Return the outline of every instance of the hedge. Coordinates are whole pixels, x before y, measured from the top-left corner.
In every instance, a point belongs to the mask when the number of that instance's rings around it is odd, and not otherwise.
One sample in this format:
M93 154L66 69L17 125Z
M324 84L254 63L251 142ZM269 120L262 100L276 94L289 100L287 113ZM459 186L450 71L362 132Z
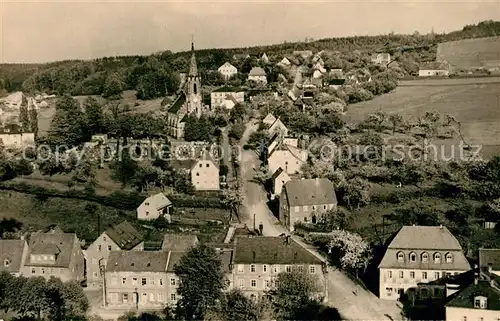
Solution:
M41 197L53 197L73 199L77 199L94 202L119 209L126 210L134 210L143 202L147 195L132 191L128 191L118 190L106 196L102 195L96 195L88 191L74 190L63 191L59 190L34 186L21 182L4 182L0 184L0 190L6 190L35 195ZM178 195L169 195L168 197L176 207L209 208L227 208L220 198Z

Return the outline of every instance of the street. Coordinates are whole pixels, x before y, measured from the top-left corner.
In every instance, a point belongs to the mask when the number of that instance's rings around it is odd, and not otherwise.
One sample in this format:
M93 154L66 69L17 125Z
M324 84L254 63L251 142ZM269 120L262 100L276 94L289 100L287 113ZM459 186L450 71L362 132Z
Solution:
M390 301L382 300L353 281L347 276L335 268L328 267L328 305L337 309L343 318L349 320L397 320L401 319L401 310L394 301ZM252 181L254 173L254 168L259 168L260 162L256 152L252 150L242 151L241 171L243 182L243 198L242 221L252 228L254 224L254 214L255 216L255 228L261 223L264 225L263 232L264 236L277 236L283 233L290 233L280 224L278 220L271 212L267 206L267 196L263 187L259 184ZM297 236L292 236L292 238L314 255L325 262L326 260L313 246L306 244ZM241 147L245 144L251 133L257 129L258 125L249 123L241 140Z

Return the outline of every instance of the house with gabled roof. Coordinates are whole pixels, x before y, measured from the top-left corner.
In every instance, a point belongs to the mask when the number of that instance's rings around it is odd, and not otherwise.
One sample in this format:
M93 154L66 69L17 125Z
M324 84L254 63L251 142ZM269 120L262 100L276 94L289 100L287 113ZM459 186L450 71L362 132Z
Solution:
M268 113L264 119L263 118L262 123L268 126L270 126L276 121L276 117L270 113Z
M419 77L423 77L444 76L448 76L449 74L449 67L446 63L434 61L432 62L424 62L419 65Z
M283 143L283 138L276 137L270 141L267 153L267 159L269 170L272 174L281 167L287 174L292 175L297 174L302 172L301 168L308 158L308 151Z
M280 167L272 174L271 179L271 199L273 199L281 194L282 188L287 182L291 180L291 178L290 177L282 167Z
M320 215L330 210L336 209L337 205L337 199L332 181L325 178L315 178L313 179L292 179L284 185L280 196L279 219L282 224L287 227L290 231L294 231L295 224L299 222L306 223L315 223Z
M28 252L28 244L24 239L18 240L3 239L5 240L0 240L0 270L10 273L15 276L21 275L21 271L26 259Z
M284 137L288 136L288 129L283 123L280 119L280 117L278 117L270 126L267 131L268 132L268 136L271 137L276 134L278 134L282 137Z
M260 83L267 84L267 80L266 73L263 68L259 67L253 67L250 71L248 76L248 80L250 81L254 81Z
M444 226L403 226L392 239L379 266L379 295L381 299L397 300L411 288L415 288L418 283L435 281L445 276L463 273L470 270L470 265L462 251L461 245L452 233Z
M172 251L176 252L183 251L187 251L191 248L196 246L199 242L198 237L194 234L165 233L162 245L162 251Z
M227 80L229 79L236 74L237 74L238 71L236 67L230 63L228 61L218 68L218 72Z
M266 53L262 53L261 58L260 56L260 61L262 61L264 63L269 63L269 59Z
M103 283L102 277L103 269L106 265L109 255L113 251L140 251L144 250L144 239L141 233L134 228L128 221L124 221L116 225L110 225L84 252L86 260L87 274L87 287L102 287Z
M391 55L388 53L373 53L371 57L371 62L376 64L385 65L385 66L389 64L391 61Z
M60 278L63 282L68 281L73 281L82 282L84 279L85 259L78 239L76 233L67 233L56 231L51 231L46 233L33 233L29 235L28 244L28 251L25 262L21 269L21 274L27 277L41 276L47 279L51 277Z
M162 193L158 193L148 197L141 203L137 209L137 218L140 220L152 220L156 219L160 217L166 217L167 220L170 220L170 216L172 211L173 205L171 201Z
M212 109L217 106L221 106L227 109L232 109L235 105L239 103L243 103L245 98L245 93L243 89L236 87L223 86L211 92L211 105Z
M232 271L233 276L234 288L241 290L244 294L254 299L260 298L276 285L276 281L279 274L283 272L287 272L298 271L308 273L316 282L319 290L314 296L327 301L328 293L326 285L326 275L327 271L325 263L296 242L294 239L289 236L284 237L280 236L276 237L258 236L236 236L233 257L233 261L234 267Z
M219 151L206 144L205 145L198 147L199 153L194 149L188 155L180 157L177 154L170 162L174 169L182 171L188 174L195 189L199 191L220 190L219 165L219 157L218 152Z

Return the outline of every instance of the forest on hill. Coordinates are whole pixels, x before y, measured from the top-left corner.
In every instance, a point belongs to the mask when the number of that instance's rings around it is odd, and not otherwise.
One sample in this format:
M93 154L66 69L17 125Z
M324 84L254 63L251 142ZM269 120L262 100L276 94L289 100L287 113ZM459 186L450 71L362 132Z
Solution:
M90 60L72 60L41 64L0 64L0 91L9 92L20 90L31 93L38 92L78 95L98 95L109 96L128 89L136 90L140 99L151 99L173 93L179 86L179 73L187 69L190 55L189 51L174 53L167 51L146 56L107 57ZM292 54L294 50L310 50L317 52L323 50L334 53L338 56L330 62L331 67L343 68L347 71L366 61L370 54L376 52L389 52L406 75L418 75L418 63L435 60L437 44L444 42L465 39L496 36L500 36L500 21L485 21L474 25L467 25L461 30L443 34L429 34L423 35L416 33L409 35L392 34L373 36L361 36L323 39L315 41L285 43L267 46L258 46L246 48L218 49L205 49L196 51L198 65L204 84L217 85L221 80L215 70L226 61L231 61L241 72L241 79L252 67L260 64L271 76L278 72L273 66L286 55ZM253 57L237 61L233 59L233 54L243 54L257 55L265 52L270 59L270 64L264 64Z

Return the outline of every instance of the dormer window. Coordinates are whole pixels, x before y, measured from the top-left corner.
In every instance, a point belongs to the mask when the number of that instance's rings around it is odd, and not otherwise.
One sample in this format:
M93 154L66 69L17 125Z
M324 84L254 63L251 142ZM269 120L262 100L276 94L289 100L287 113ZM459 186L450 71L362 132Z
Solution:
M474 297L474 308L482 309L486 309L487 307L487 298L483 296L478 296Z
M453 255L450 253L448 253L445 255L445 259L446 263L453 263Z
M397 256L398 262L404 262L404 253L402 252L398 252Z
M441 257L440 253L435 253L434 256L434 263L441 263Z
M412 252L409 256L410 262L416 262L416 257L417 257L416 253Z
M4 267L9 267L10 263L10 260L9 259L5 259L4 262Z
M422 263L427 263L429 258L429 256L427 252L423 252L425 253L422 253L421 257Z

